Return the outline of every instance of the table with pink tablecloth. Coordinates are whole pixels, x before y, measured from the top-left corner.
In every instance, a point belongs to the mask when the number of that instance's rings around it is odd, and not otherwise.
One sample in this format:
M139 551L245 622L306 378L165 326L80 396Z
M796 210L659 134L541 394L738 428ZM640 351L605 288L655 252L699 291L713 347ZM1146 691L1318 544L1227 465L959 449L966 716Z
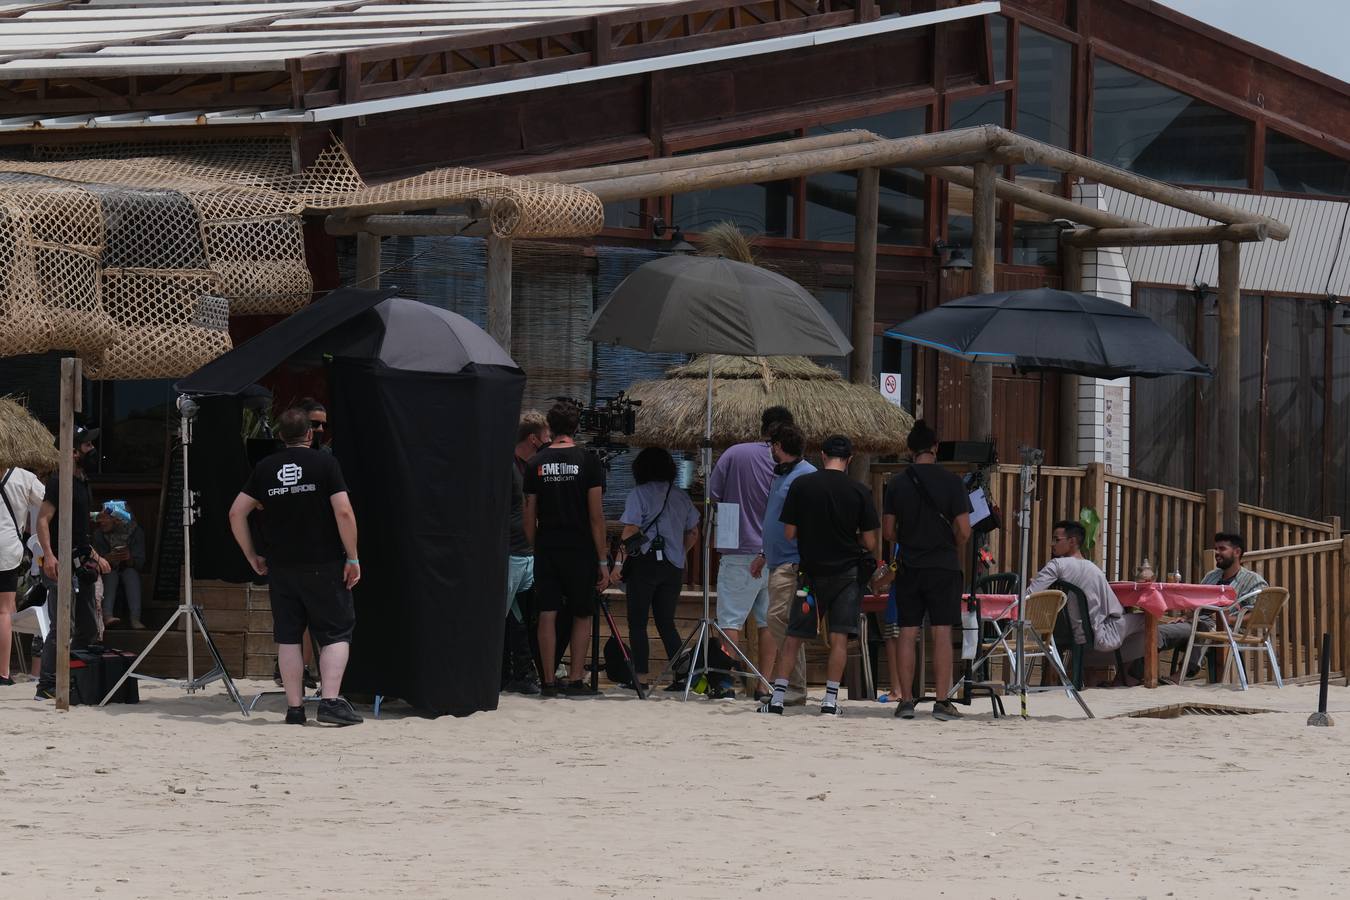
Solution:
M1139 608L1145 613L1144 673L1145 687L1155 688L1158 683L1158 661L1157 638L1158 619L1168 610L1183 611L1195 611L1206 606L1227 607L1237 600L1233 587L1224 585L1179 584L1152 582L1118 582L1110 584L1122 606Z

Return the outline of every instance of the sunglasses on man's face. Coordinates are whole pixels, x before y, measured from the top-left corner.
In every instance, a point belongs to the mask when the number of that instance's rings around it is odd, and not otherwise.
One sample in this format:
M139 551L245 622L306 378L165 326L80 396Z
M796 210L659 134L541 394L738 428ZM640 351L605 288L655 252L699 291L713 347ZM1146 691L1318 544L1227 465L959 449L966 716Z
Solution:
M326 423L324 422L311 420L309 423L310 428L316 430L326 430Z

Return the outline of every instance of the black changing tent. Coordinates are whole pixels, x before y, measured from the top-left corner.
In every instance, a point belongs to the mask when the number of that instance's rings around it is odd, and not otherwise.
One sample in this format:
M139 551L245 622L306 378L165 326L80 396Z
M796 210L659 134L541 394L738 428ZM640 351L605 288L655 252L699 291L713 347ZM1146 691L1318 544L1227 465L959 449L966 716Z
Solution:
M459 315L381 291L344 288L307 307L176 384L181 393L197 396L236 396L277 367L325 365L330 373L331 412L338 426L333 450L343 468L358 519L363 578L355 593L357 622L345 685L350 691L401 698L427 713L461 715L497 707L505 605L506 545L511 453L526 376L486 333Z

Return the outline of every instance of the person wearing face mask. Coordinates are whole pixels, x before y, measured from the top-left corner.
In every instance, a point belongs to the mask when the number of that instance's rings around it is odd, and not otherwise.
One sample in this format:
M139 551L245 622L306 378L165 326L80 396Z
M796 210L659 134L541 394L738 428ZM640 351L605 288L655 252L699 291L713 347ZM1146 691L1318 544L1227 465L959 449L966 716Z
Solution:
M73 584L71 615L71 649L84 649L96 638L98 625L95 603L95 587L99 575L108 573L112 568L92 547L89 527L92 498L86 474L97 470L98 456L94 443L100 430L77 426L74 436L75 467L71 497L71 541ZM47 589L47 611L51 624L51 635L55 636L58 626L59 530L57 513L59 506L59 474L53 473L46 482L44 499L37 519L37 533L42 552L42 580ZM55 696L57 642L50 637L44 644L36 700L51 699Z

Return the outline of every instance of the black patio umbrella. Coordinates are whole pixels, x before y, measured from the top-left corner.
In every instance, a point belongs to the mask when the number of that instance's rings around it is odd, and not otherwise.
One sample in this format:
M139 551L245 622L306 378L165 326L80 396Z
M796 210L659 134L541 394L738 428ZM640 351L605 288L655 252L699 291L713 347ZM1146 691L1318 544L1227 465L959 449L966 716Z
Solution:
M1010 366L1023 371L1057 372L1109 379L1124 377L1157 377L1169 375L1212 376L1212 371L1146 315L1125 305L1091 295L1045 288L975 295L955 300L917 316L887 331L886 336L931 347L976 362Z
M979 363L1010 366L1022 371L1057 372L1109 379L1177 375L1212 377L1212 371L1147 316L1127 306L1091 295L1044 288L966 296L919 315L885 332L886 336L923 345ZM1039 466L1040 450L1024 451L1019 522L1021 533L1019 592L1027 583L1030 536L1030 501L1035 489L1031 466ZM1023 610L1019 609L1016 625L1016 679L1025 718L1027 689ZM1072 694L1088 716L1092 715L1080 695ZM1038 398L1037 411L1038 429L1042 403Z

